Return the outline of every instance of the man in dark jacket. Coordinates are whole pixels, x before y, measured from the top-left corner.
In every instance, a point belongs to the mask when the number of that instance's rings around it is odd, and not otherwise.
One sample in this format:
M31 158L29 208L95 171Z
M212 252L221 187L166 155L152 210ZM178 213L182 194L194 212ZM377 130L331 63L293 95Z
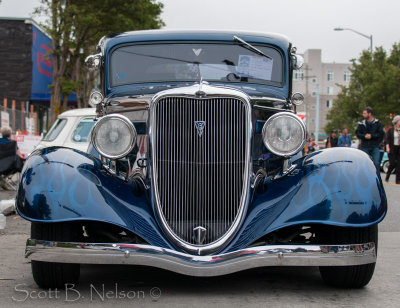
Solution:
M370 155L378 171L380 170L380 163L379 159L380 157L379 144L383 141L385 133L381 124L379 120L374 118L373 111L371 107L366 107L363 111L363 116L364 120L359 123L356 132L357 137L361 140L361 150Z

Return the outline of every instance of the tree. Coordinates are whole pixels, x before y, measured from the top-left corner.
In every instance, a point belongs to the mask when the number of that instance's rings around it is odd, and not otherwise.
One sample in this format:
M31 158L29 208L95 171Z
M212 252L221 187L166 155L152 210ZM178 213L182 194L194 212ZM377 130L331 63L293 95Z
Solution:
M376 48L375 52L364 51L358 60L353 59L350 70L352 75L349 87L341 86L341 92L327 116L329 121L325 129L327 133L334 129L340 129L346 127L353 133L361 116L362 111L365 107L370 106L374 109L375 117L381 120L384 126L390 124L391 120L389 115L395 113L400 113L400 44L394 44L389 57L382 47Z
M86 106L89 92L93 85L94 76L83 66L85 57L94 52L97 43L101 37L107 34L132 30L155 29L165 25L159 17L162 11L163 4L152 0L100 0L96 1L80 0L41 0L41 6L36 9L35 14L49 16L47 22L43 25L52 38L53 78L50 107L51 121L53 122L66 104L66 99L62 105L62 98L73 92L77 94L78 107Z

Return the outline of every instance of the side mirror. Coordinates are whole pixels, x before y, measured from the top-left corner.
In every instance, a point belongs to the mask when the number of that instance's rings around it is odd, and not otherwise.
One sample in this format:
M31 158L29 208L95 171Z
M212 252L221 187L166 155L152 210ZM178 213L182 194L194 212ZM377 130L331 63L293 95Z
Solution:
M102 57L101 53L100 53L93 55L89 55L85 60L85 65L90 69L94 70L99 68L101 64Z
M297 92L292 95L291 100L292 104L296 105L296 106L300 105L304 102L304 98L303 94L302 94L298 92Z
M101 103L103 100L103 96L101 92L95 89L93 89L90 95L89 101L89 105L92 107L94 107Z
M304 62L304 58L301 56L296 54L292 54L293 64L293 69L297 70L299 69L303 66Z

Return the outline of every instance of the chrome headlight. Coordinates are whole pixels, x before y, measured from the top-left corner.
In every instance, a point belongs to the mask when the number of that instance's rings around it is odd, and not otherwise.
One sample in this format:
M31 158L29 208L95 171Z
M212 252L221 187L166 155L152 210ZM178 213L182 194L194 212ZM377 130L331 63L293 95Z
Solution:
M306 129L302 120L294 114L287 112L280 112L270 117L265 123L263 127L262 134L264 145L274 154L282 156L290 156L296 153L304 147L306 136Z
M99 119L93 128L92 135L92 142L97 151L104 157L115 159L123 157L130 153L136 144L137 134L135 127L127 117L114 114L105 116Z

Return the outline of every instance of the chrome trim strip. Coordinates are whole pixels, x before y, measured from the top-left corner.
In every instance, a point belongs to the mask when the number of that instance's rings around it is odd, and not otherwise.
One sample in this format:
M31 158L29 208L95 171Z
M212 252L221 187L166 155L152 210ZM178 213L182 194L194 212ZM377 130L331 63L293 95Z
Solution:
M218 276L258 267L275 266L345 266L366 264L376 262L376 251L374 242L348 245L271 245L254 247L217 255L205 256L196 256L164 248L139 244L128 244L56 242L40 240L28 239L26 244L25 257L31 260L38 261L66 263L95 264L120 264L150 266L167 270L182 274L194 276Z
M253 101L257 101L264 102L262 101L273 102L280 102L286 104L288 104L288 101L284 99L280 99L271 97L264 97L254 96L250 96L250 99Z
M252 106L256 109L271 111L275 111L275 112L279 111L286 112L291 112L295 113L294 112L288 109L285 109L272 107L257 105L256 104Z
M251 157L250 153L251 149L252 124L251 117L252 111L249 97L243 92L230 88L215 86L211 86L204 83L192 86L181 88L177 88L160 92L153 97L150 108L150 126L149 133L151 149L151 163L152 193L155 203L155 207L163 229L169 238L180 248L193 254L202 255L213 253L224 246L234 235L241 223L243 219L249 195L251 164ZM154 167L156 164L156 159L153 153L157 152L157 145L156 134L157 128L155 124L156 112L155 107L159 100L170 97L178 97L202 99L222 98L235 99L241 100L246 106L246 113L247 123L245 140L247 145L245 158L246 166L243 178L243 192L236 218L224 235L217 240L209 244L203 245L196 245L190 244L184 241L175 234L168 224L161 209L157 181L157 171ZM201 89L201 96L196 96Z
M275 112L280 111L286 111L290 112L291 111L289 107L291 103L283 99L274 98L270 97L258 97L250 96L251 101L253 105L253 108L262 110L273 111ZM263 105L266 103L272 103L277 106L267 106Z

